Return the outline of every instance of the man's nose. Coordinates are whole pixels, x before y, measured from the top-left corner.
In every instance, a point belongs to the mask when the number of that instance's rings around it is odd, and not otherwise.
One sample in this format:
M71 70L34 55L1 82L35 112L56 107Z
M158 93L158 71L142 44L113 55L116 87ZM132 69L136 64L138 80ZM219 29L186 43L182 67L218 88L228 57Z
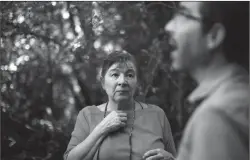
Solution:
M167 23L166 24L164 28L165 32L169 33L168 34L173 32L174 28L174 25L173 20L171 20Z

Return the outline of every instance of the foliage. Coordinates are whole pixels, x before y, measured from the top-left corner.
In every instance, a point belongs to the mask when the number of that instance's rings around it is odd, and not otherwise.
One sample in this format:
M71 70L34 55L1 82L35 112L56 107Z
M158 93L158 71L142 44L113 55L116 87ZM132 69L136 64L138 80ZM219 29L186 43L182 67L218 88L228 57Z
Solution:
M177 142L185 121L182 116L189 117L188 111L183 102L186 95L195 85L185 75L177 76L171 70L168 54L167 35L164 35L164 25L169 19L175 6L174 2L87 2L76 2L0 2L1 10L0 16L1 28L1 83L2 143L2 159L40 159L47 160L61 159L66 147L73 128L76 116L79 110L88 105L96 105L105 102L105 95L101 90L98 75L100 63L105 56L114 50L125 50L135 55L140 67L141 83L137 97L140 100L156 104L164 109L171 123Z

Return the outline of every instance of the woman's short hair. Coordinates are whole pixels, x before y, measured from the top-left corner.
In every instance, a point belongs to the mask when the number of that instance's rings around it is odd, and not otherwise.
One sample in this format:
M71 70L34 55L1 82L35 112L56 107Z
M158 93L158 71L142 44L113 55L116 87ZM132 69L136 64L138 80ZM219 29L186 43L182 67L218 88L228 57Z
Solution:
M136 61L134 57L134 56L129 53L125 51L115 51L111 53L103 60L103 63L101 67L100 76L103 78L105 75L107 71L110 67L111 66L116 63L126 63L126 62L130 61L134 64L136 68L136 72L138 72L138 69Z

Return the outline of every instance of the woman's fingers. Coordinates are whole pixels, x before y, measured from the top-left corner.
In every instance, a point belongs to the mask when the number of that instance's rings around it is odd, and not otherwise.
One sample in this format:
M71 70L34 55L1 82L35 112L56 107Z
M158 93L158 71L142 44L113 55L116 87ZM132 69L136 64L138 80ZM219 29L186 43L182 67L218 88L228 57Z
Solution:
M127 113L121 112L122 111L118 112L117 111L118 116L123 117L127 117Z
M127 121L127 117L120 117L120 121L122 122L126 122Z
M143 157L144 160L157 160L164 159L171 160L169 159L173 160L174 158L171 153L168 152L163 149L159 148L158 149L154 149L146 152Z
M157 154L156 155L148 157L148 158L145 159L147 160L161 160L165 157L161 156L163 155Z
M157 155L159 153L159 149L152 149L154 150L150 150L145 153L143 157L143 159L145 159L151 156Z
M120 124L122 127L127 125L126 124L125 122L121 122Z

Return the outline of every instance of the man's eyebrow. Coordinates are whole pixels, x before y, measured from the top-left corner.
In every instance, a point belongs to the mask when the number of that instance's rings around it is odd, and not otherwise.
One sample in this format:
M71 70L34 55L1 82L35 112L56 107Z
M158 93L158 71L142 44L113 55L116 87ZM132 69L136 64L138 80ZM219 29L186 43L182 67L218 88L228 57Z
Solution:
M179 5L178 10L180 11L184 11L190 13L192 12L189 10L189 9L182 5Z

